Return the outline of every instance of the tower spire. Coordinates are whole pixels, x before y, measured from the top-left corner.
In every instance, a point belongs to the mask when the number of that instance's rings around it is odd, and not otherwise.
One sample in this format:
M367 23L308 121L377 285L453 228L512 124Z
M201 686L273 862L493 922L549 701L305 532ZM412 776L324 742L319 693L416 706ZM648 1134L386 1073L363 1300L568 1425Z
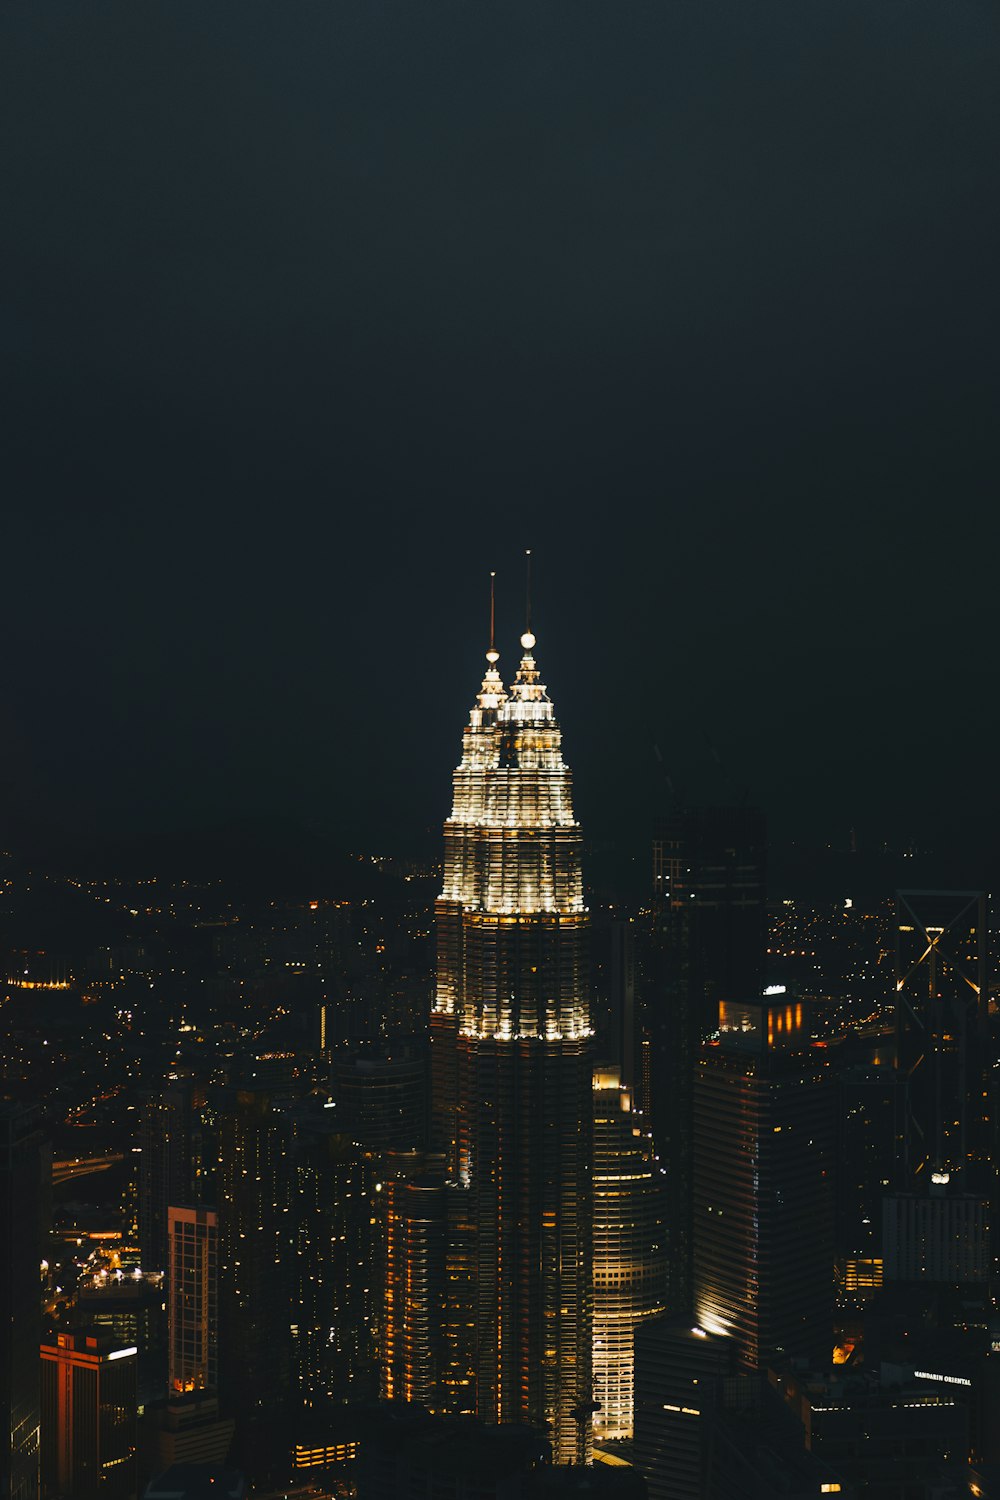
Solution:
M489 648L487 654L487 660L492 666L499 660L499 653L495 647L495 571L491 571L490 576L490 633Z
M525 631L521 637L521 644L525 651L530 651L536 643L536 639L531 630L531 549L526 549L526 585L525 604L526 608L525 621Z

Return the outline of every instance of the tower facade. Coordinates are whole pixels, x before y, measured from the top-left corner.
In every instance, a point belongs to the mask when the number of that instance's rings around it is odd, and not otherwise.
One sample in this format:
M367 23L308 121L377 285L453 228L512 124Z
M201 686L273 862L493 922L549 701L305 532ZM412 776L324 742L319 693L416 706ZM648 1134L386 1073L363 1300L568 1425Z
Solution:
M170 1206L168 1212L169 1251L168 1280L168 1388L171 1394L218 1389L218 1217L215 1210Z
M746 1003L723 1002L719 1008L719 1040L702 1046L694 1083L694 1308L697 1324L710 1333L732 1337L744 1369L764 1368L775 1356L827 1358L832 1338L834 1101L828 1067L810 1044L805 1008L781 995Z
M594 1075L593 1097L594 1115L594 1254L593 1369L595 1397L600 1406L595 1415L595 1430L598 1438L631 1438L633 1431L635 1340L638 1324L665 1311L667 1271L663 1181L649 1135L617 1070L598 1069Z
M0 1100L0 1338L0 1494L7 1500L37 1500L39 1478L39 1380L37 1352L41 1326L39 1299L39 1264L41 1259L40 1202L42 1171L40 1112L36 1107Z
M115 1340L96 1331L59 1332L54 1343L41 1344L42 1423L41 1428L41 1492L43 1497L100 1495L108 1500L132 1500L136 1490L137 1348L119 1346Z
M455 772L453 810L445 825L444 886L436 906L437 984L432 1023L433 1120L436 1145L471 1199L474 1377L477 1413L487 1421L549 1423L556 1462L580 1461L588 1452L591 1402L592 1251L591 1027L589 1005L588 916L583 899L580 828L573 813L570 772L562 757L560 731L533 656L534 635L524 633L522 659L508 696L496 667L497 653L490 649L487 672L465 731L462 759Z
M988 1040L986 893L978 891L907 891L897 891L897 1072L905 1086L906 1108L899 1146L900 1165L899 1186L905 1190L926 1186L932 1176L980 1187L993 1148L988 1110L983 1102L987 1090Z
M760 811L744 806L705 806L676 811L656 828L653 844L654 926L644 1002L643 1031L650 1050L650 1076L639 1101L651 1124L654 1142L666 1174L669 1227L669 1303L673 1312L689 1311L692 1306L694 1081L701 1042L717 1028L719 1002L733 997L756 994L763 988L766 920L765 882L766 826Z

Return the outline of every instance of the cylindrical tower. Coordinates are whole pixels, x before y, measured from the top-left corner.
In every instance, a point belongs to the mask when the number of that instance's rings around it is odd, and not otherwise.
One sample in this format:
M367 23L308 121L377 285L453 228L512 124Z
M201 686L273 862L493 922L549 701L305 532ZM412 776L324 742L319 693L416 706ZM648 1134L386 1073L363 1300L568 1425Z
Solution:
M593 1097L594 1117L594 1394L599 1407L594 1420L598 1438L630 1438L633 1434L635 1329L641 1321L666 1311L666 1258L663 1181L648 1132L616 1070L597 1070L594 1075Z
M582 1461L589 1452L592 1314L591 1267L591 1035L588 993L587 913L583 902L580 829L572 810L570 771L562 759L560 731L532 654L536 639L526 632L520 666L508 695L497 671L495 650L465 732L462 760L454 775L454 808L445 825L444 887L437 904L438 971L432 1037L435 1136L458 1179L470 1191L475 1229L475 1377L478 1413L488 1421L549 1423L556 1462Z

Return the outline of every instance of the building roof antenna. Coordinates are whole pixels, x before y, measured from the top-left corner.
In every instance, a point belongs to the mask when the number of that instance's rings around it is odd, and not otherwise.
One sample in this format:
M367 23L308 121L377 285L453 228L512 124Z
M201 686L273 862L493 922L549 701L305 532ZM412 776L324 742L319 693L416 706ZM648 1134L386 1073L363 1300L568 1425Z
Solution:
M489 663L493 666L499 659L499 653L495 647L495 571L491 571L490 576L490 631L489 648L486 656Z
M526 549L526 622L525 631L521 638L521 644L525 651L530 651L536 643L536 638L531 630L531 549Z

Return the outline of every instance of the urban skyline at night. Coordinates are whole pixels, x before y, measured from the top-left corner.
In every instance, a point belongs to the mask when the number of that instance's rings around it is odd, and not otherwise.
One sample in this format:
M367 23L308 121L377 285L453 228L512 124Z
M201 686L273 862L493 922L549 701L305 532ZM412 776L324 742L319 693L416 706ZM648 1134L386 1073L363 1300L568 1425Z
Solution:
M1000 799L994 591L1000 302L1000 13L980 0L754 0L463 4L456 0L47 2L0 7L3 312L3 698L0 713L0 1500L1000 1500Z

